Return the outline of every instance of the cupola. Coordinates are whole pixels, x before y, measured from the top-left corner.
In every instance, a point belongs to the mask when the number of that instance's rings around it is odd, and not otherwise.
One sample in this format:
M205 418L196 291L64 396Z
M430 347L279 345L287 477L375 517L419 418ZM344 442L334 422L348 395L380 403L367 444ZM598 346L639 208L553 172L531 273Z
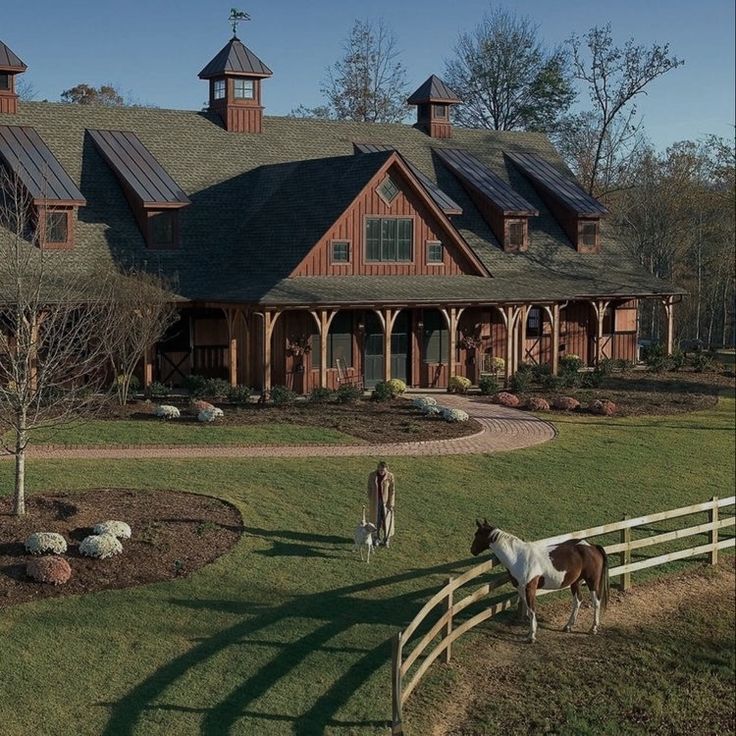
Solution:
M199 78L209 80L209 111L218 113L223 121L225 129L231 132L252 133L262 133L263 107L261 103L261 80L272 76L272 71L249 49L234 35L223 49L199 72Z
M406 103L417 106L417 127L423 130L432 137L439 138L451 138L452 128L450 117L450 110L451 106L462 102L452 90L437 76L431 75L408 99Z
M18 94L16 93L15 80L16 75L25 72L27 67L16 54L0 40L0 114L8 114L13 115L17 114L18 106Z

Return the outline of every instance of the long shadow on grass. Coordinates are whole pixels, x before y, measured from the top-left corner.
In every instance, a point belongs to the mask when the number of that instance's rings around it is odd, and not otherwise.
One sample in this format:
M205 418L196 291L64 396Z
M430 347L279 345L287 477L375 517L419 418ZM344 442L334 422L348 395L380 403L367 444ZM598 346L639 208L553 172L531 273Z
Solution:
M222 700L205 711L201 731L204 736L222 736L240 718L247 715L257 718L293 721L295 733L303 735L323 733L327 725L362 726L381 725L387 721L340 722L334 719L335 712L388 660L389 650L386 640L369 650L337 678L306 712L297 716L282 714L259 715L246 707L287 676L315 651L333 649L328 642L357 624L402 627L417 610L417 604L435 592L436 585L384 599L355 599L353 595L425 577L431 574L448 573L466 567L477 559L469 559L423 568L416 568L397 575L290 599L271 609L256 608L236 601L171 600L172 604L195 608L225 609L237 613L254 616L201 641L191 649L160 668L121 699L111 705L111 715L102 736L124 736L132 734L141 716L148 710L167 709L167 705L154 703L173 684L191 670L234 644L249 644L252 634L290 618L309 619L322 623L298 640L284 647L267 663L234 689Z

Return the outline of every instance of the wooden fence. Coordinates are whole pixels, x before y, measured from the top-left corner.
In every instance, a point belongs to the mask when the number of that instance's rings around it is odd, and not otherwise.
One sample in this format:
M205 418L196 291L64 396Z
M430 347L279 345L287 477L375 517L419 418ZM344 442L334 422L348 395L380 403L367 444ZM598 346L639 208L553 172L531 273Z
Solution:
M392 733L396 736L403 735L402 716L403 706L431 665L441 654L445 663L450 663L453 642L474 627L503 611L518 606L518 595L514 592L502 597L475 615L456 624L458 614L511 581L507 573L500 574L458 600L457 591L483 574L503 567L492 557L455 578L450 578L445 586L429 599L406 628L395 635L392 642ZM632 572L707 553L712 565L717 563L719 550L736 546L736 536L719 541L719 529L734 525L736 518L733 513L719 520L719 509L736 504L736 496L722 499L715 497L709 501L689 506L615 522L539 540L551 545L575 538L588 538L619 532L621 541L604 547L609 556L618 555L620 564L609 569L610 578L621 577L620 587L625 590L631 585L630 578ZM704 512L708 515L708 522L632 540L632 530L641 526ZM708 534L708 543L632 562L632 551L699 534ZM440 617L422 636L407 655L408 644L426 618L439 606L442 611ZM538 590L537 596L556 591ZM439 635L439 640L434 648L428 649Z

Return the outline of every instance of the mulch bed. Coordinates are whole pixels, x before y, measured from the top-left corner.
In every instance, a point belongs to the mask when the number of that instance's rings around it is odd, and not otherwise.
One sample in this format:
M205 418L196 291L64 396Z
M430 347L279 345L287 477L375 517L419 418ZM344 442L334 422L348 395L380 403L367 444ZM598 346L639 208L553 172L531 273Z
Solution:
M241 515L234 506L213 497L172 491L135 491L120 489L103 489L80 493L57 493L31 496L26 499L27 513L22 519L12 515L11 498L0 498L0 608L52 596L75 595L106 589L124 588L187 575L218 558L235 545L243 531ZM31 533L40 531L55 532L63 535L69 545L65 556L72 569L71 581L60 586L37 583L25 577L25 564L33 557L25 552L24 542ZM132 527L132 539L122 540L123 554L102 560L81 556L77 548L83 538L92 532L92 525L108 519L124 521Z
M473 419L463 423L449 423L435 417L425 417L410 407L410 400L395 399L384 402L363 400L353 404L299 402L291 406L261 406L254 404L246 406L232 406L225 403L216 403L224 410L224 417L217 420L218 425L238 425L289 424L315 426L337 430L357 438L372 442L407 442L450 439L475 434L483 428ZM142 421L163 421L151 414L155 405L136 402L124 407L113 407L103 418L115 418L138 419ZM188 409L188 402L171 398L159 402L177 406L188 414L175 421L197 424L196 414ZM438 395L438 403L442 405L442 396Z

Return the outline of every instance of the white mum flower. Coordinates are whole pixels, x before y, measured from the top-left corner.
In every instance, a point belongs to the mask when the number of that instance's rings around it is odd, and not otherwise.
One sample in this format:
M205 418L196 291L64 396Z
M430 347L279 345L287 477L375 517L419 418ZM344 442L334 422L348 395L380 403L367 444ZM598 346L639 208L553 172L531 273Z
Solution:
M215 420L224 416L224 412L220 408L214 407L211 409L205 409L199 412L198 417L198 421L203 422L214 422Z
M175 419L180 418L180 412L178 408L174 406L170 405L160 405L155 408L154 412L155 416L166 419Z
M130 539L131 535L131 528L127 523L115 520L108 520L97 524L92 528L95 535L111 534L119 539Z
M464 411L459 409L449 408L443 408L441 411L441 415L444 420L448 422L465 422L469 420L469 415Z
M413 408L417 409L426 414L429 407L437 407L437 402L435 398L429 397L419 397L414 399L412 403Z
M49 532L38 532L30 535L25 543L25 548L27 552L38 555L47 553L56 554L64 554L67 550L67 544L63 536L57 533Z
M112 534L106 533L98 535L91 535L87 537L80 543L79 548L80 554L91 557L102 559L108 558L122 553L123 549L119 540Z

